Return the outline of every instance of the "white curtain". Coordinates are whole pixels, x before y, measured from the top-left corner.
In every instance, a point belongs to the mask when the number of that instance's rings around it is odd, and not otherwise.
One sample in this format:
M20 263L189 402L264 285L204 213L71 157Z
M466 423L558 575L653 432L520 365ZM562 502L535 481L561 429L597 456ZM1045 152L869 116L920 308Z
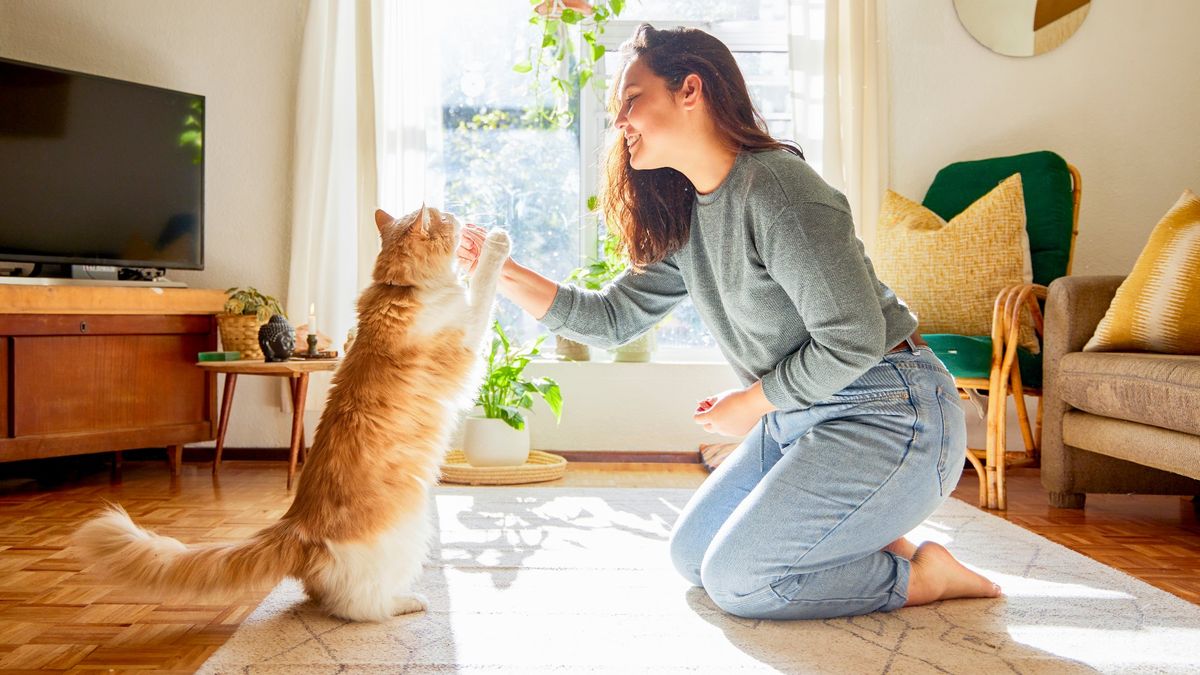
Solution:
M889 184L889 134L888 83L885 0L825 0L823 177L845 194L850 204L858 232L870 253L873 249L879 210L883 195ZM792 0L793 4L807 4L800 0Z
M793 129L792 138L800 144L807 161L815 170L824 175L824 157L826 150L824 120L826 115L825 106L824 68L825 52L825 0L789 0L788 51L791 90Z
M318 330L332 338L334 349L341 350L348 331L356 321L355 306L358 294L369 282L379 243L372 212L378 207L397 215L416 209L423 200L440 204L440 193L426 189L441 183L427 172L429 147L436 147L440 124L440 94L437 84L436 46L429 37L437 33L426 24L426 3L404 4L382 0L312 0L308 11L301 57L296 122L293 221L287 309L293 323L304 323L314 305ZM324 381L313 380L308 398L308 408L322 407L325 397Z

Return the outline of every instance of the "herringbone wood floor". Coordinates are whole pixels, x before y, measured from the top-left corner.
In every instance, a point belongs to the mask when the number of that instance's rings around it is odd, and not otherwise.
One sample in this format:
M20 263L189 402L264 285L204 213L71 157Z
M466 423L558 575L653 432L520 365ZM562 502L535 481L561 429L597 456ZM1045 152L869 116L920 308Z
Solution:
M108 586L72 555L66 540L77 524L106 500L119 502L143 525L187 542L215 542L243 538L282 515L291 500L285 489L286 465L279 462L226 462L218 483L212 480L208 464L188 463L179 478L170 477L163 463L126 463L122 483L110 483L107 472L95 472L50 490L29 481L0 481L0 671L51 670L78 672L191 672L224 642L270 589L264 587L224 601L183 604L164 602L135 589ZM1189 499L1137 496L1092 496L1084 512L1047 508L1035 470L1017 470L1010 477L1009 520L1193 602L1200 603L1200 531ZM634 486L693 487L707 475L697 464L572 464L567 477L545 486ZM954 495L974 504L976 480L968 470Z

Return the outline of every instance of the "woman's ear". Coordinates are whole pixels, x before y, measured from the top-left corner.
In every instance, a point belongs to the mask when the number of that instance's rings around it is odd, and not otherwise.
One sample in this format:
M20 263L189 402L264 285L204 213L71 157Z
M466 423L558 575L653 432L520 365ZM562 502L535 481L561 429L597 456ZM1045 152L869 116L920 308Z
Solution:
M692 73L686 76L679 91L681 98L681 102L685 110L692 110L702 99L703 81L697 74Z

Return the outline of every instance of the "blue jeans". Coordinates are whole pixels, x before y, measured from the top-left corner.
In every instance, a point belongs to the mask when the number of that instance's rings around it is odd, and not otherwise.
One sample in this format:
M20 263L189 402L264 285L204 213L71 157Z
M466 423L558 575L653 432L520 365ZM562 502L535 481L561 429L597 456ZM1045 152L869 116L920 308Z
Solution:
M680 515L671 538L671 556L676 569L689 581L704 588L717 606L732 615L758 619L830 618L898 609L906 602L911 562L882 548L916 527L938 507L955 487L962 472L966 449L966 426L952 377L927 347L915 348L891 353L841 392L804 409L777 410L765 416L747 438L698 489Z

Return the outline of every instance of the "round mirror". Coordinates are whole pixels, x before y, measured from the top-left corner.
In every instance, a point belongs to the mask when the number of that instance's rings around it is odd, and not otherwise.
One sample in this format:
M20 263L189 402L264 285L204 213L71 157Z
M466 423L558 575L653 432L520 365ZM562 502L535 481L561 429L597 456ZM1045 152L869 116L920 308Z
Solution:
M1010 56L1033 56L1053 50L1070 38L1086 18L1091 0L954 0L954 5L961 23L976 40L993 51Z

